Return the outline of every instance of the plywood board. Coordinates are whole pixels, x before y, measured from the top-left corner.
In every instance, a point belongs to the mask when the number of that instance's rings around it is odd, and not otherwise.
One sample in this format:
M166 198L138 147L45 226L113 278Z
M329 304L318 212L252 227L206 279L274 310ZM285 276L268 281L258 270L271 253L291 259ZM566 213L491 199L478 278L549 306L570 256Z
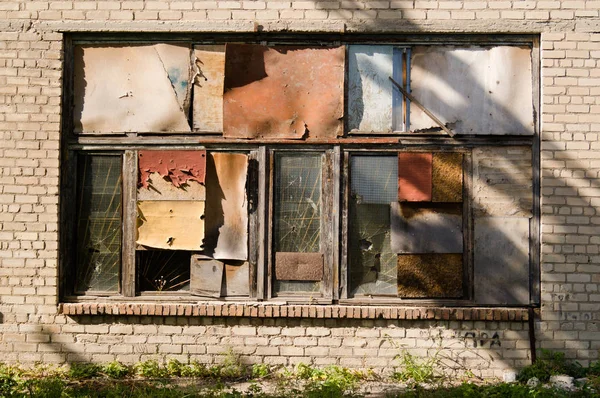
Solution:
M473 149L473 191L472 195L473 212L476 217L494 216L515 217L531 217L533 206L533 190L532 153L530 147L482 147Z
M474 271L475 301L479 304L529 304L529 229L530 219L526 217L484 217L475 219L474 226Z
M138 201L137 228L138 235L136 243L148 247L171 250L183 250L198 251L202 249L202 241L204 237L204 202L200 201Z
M398 200L403 201L414 202L431 201L432 197L432 153L404 152L398 153Z
M194 47L195 61L197 71L197 75L194 84L193 125L194 130L210 132L223 132L223 100L224 84L225 62L225 45L200 45Z
M206 184L208 193L207 200L206 223L205 253L217 259L232 260L248 260L248 206L246 192L246 186L248 166L248 155L238 153L220 153L214 152L209 154Z
M237 296L249 296L249 262L225 262L225 276L222 287L222 296L226 297Z
M392 202L391 207L391 247L393 252L398 253L462 253L463 249L462 218L462 204L451 204L422 206L417 204Z
M462 254L402 254L398 256L398 296L408 298L461 298L463 295L463 263Z
M162 176L157 172L151 172L147 178L147 187L143 187L139 186L137 190L137 200L142 201L169 200L185 200L196 201L194 200L204 201L206 197L206 190L204 185L192 180L188 180L185 184L175 187L171 181Z
M223 277L224 265L221 261L194 255L191 260L190 279L190 293L217 298L221 296L221 290Z
M432 164L432 202L462 202L463 186L463 155L460 153L434 153Z
M160 45L79 45L74 47L74 129L76 133L110 134L128 132L189 132L190 128L184 107L188 99L189 81L185 82L185 72L190 70L190 46L173 44ZM162 59L161 53L173 57L169 59Z
M349 45L348 51L348 131L374 132L383 133L392 132L392 85L389 79L393 74L393 46L371 45Z
M185 187L191 181L202 184L205 182L206 164L206 150L174 150L166 151L142 150L138 152L138 161L139 175L138 186L144 188L148 188L148 180L151 173L157 173L161 176L168 179L175 187L180 188Z
M226 48L224 101L223 110L223 133L226 138L335 138L343 134L344 96L344 75L345 51L344 47L306 47L278 46L270 47L258 45L228 44Z
M531 47L505 46L484 47L480 46L461 47L446 46L416 46L412 48L411 83L412 95L454 132L460 134L491 135L532 135L534 131ZM411 130L415 131L439 128L422 110L415 106L411 106L410 111Z
M298 281L319 281L323 279L323 270L324 258L322 253L301 253L277 252L275 255L275 276L277 280Z

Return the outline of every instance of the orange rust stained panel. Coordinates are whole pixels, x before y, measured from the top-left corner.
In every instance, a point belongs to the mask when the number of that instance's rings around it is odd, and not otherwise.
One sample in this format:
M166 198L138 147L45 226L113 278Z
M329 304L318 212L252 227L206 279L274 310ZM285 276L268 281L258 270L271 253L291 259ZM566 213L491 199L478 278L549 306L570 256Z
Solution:
M283 46L269 47L258 45L228 44L226 48L224 97L223 102L223 133L226 138L290 138L294 139L335 138L343 134L343 99L345 52L344 47L301 47Z
M163 151L143 150L138 153L138 159L139 177L138 186L147 188L151 173L157 173L164 178L168 178L175 187L180 187L190 181L194 181L201 184L205 183L206 163L206 150L170 151Z
M433 157L432 153L399 153L398 160L398 197L399 201L417 202L432 201L432 161Z

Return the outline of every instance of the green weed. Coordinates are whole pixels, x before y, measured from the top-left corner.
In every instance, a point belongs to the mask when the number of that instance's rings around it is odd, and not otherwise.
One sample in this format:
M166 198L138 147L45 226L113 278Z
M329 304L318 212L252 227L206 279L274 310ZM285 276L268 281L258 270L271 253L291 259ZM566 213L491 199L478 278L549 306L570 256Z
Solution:
M564 374L577 378L586 376L587 370L577 362L567 361L563 352L554 352L542 349L538 358L535 363L524 368L519 372L518 381L525 382L531 378L535 377L543 382L547 382L551 376L555 375Z

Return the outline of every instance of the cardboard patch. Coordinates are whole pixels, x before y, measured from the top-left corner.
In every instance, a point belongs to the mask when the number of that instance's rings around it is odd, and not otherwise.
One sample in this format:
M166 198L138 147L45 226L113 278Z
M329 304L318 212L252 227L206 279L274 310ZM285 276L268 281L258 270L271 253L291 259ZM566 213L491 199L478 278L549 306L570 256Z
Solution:
M323 279L323 270L324 258L322 253L301 253L277 252L275 256L275 276L277 280L296 281L319 281Z

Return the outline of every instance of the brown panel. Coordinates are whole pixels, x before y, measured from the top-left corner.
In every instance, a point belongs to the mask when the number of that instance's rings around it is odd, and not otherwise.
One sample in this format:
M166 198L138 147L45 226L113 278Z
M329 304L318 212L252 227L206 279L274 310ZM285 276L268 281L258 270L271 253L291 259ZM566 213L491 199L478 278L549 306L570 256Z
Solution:
M189 92L191 85L191 74L190 45L158 44L156 45L96 45L76 46L74 50L74 129L76 133L111 134L121 132L190 132L186 108L189 104Z
M398 256L398 296L409 298L460 298L463 294L463 265L462 254L402 254Z
M432 201L432 153L399 153L398 158L398 197L399 201L408 201L413 202L428 201Z
M157 172L153 172L148 175L146 187L138 187L137 192L137 200L141 201L164 200L199 200L204 201L206 197L206 190L204 185L192 180L188 180L185 186L175 187L168 177L166 178L162 176Z
M200 201L139 201L138 206L138 235L136 243L148 247L172 250L201 250L204 236L204 202Z
M461 153L434 153L432 164L432 202L462 202L463 176L462 170L463 156Z
M208 258L203 256L193 255L191 260L190 281L190 291L195 294L218 298L221 296L221 291L223 276L224 265L221 261Z
M207 175L206 181L208 194L206 213L206 235L204 247L206 254L218 259L237 260L248 260L248 211L246 191L246 185L248 165L248 158L247 154L231 153L211 153L208 160Z
M334 138L343 134L343 97L345 53L344 47L329 48L280 46L270 47L258 45L228 44L226 48L225 73L225 88L223 110L223 132L225 137L242 138Z
M148 183L151 173L157 173L161 176L169 179L175 187L180 187L190 181L194 181L198 183L204 184L205 180L206 164L206 150L170 151L139 151L138 159L139 175L138 185L144 188L148 188Z
M223 129L223 95L224 79L225 57L225 45L202 45L194 47L198 74L194 83L193 126L195 130L211 132L221 132Z
M320 281L323 277L323 267L324 259L322 253L303 253L277 252L275 257L275 274L277 280L313 281Z

